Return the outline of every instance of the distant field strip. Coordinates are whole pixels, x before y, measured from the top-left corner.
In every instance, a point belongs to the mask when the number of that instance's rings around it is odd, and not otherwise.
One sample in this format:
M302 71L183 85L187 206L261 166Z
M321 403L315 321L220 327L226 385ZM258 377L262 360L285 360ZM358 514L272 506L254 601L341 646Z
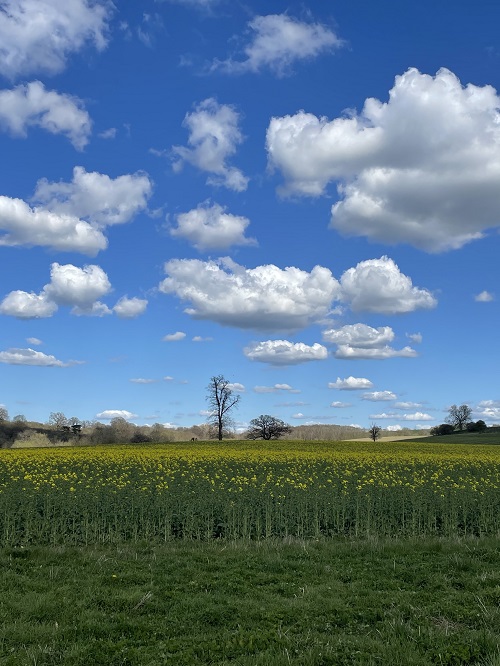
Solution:
M273 537L322 538L334 536L360 536L494 535L500 533L500 446L435 445L416 442L377 443L329 442L235 442L150 445L0 451L0 537L2 545L39 544L83 544L149 540L166 541L177 539L261 539Z

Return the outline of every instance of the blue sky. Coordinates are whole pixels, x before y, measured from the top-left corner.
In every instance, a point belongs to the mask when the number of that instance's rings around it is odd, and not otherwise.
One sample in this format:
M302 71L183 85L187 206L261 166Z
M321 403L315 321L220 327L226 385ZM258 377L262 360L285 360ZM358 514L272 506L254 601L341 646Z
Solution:
M420 428L442 423L451 404L467 402L486 423L500 423L500 397L497 378L500 226L500 6L493 1L404 3L392 1L230 2L223 0L146 0L140 3L79 0L0 0L0 402L9 412L44 422L54 410L88 420L123 416L134 423L190 425L204 421L206 385L212 375L223 374L243 396L236 417L240 427L264 412L296 425L314 422Z

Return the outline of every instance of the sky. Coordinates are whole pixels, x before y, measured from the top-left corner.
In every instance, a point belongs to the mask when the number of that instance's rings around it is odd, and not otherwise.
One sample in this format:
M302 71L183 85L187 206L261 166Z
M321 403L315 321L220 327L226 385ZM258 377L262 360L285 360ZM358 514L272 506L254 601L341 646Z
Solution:
M52 411L104 423L119 415L136 424L194 425L207 419L206 388L212 376L223 374L241 398L235 417L239 430L260 414L270 414L293 425L315 423L424 429L443 422L451 405L467 403L486 424L500 423L499 361L500 147L500 4L493 0L408 2L353 0L295 2L207 0L0 0L0 405L31 420L46 422Z

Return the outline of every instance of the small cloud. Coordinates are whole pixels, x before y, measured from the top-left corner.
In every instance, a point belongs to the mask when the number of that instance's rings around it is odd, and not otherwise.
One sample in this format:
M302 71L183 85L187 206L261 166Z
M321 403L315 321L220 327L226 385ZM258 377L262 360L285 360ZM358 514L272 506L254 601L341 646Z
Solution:
M395 425L390 425L385 428L385 430L392 432L395 432L400 431L403 429L401 425L397 424Z
M403 414L402 419L408 421L427 421L436 420L432 416L426 413L418 412L414 412L416 413Z
M179 341L185 338L186 337L186 333L178 331L177 332L170 334L165 335L162 339L162 341L169 342Z
M234 382L236 383L230 383L228 384L228 388L233 391L238 393L242 393L246 390L244 385L240 383Z
M162 379L165 381L169 381L169 382L174 380L175 379L171 376L166 376Z
M369 380L365 378L357 378L350 376L344 379L338 378L335 382L331 382L328 384L328 388L342 390L359 390L371 388L373 387L373 383Z
M492 293L485 290L475 296L475 301L480 302L490 302L494 300L494 296Z
M29 337L31 338L26 338L26 341L29 343L27 344L38 346L43 344L41 340L37 338L33 337Z
M291 418L299 420L301 419L305 419L306 417L303 413L299 412L300 413L293 414Z
M141 299L136 297L130 298L125 296L119 299L119 300L113 308L113 310L118 317L129 319L137 317L145 312L148 302L146 299Z
M135 378L128 380L133 383L140 384L152 384L157 382L159 380L155 379Z
M251 344L244 349L245 356L251 360L266 363L273 365L294 365L310 361L325 360L328 355L327 349L322 345L315 343L311 346L301 343L293 343L286 340L270 340Z
M414 402L408 401L403 401L401 402L397 402L394 404L394 408L403 410L414 409L418 408L422 406L421 403Z
M387 390L383 391L377 391L364 393L362 396L362 400L375 401L389 401L397 399L397 395L390 391Z
M78 364L85 363L82 361L77 361L73 360L66 362L59 360L54 355L48 355L30 348L25 349L15 348L11 348L7 350L0 352L0 363L12 365L44 366L49 367L67 367Z
M98 137L106 140L113 139L115 138L117 133L117 129L113 127L98 133Z
M349 403L338 401L333 401L330 406L334 408L345 408L353 406L351 405L353 404Z
M406 335L413 343L420 344L422 341L423 337L421 333L408 334L408 332Z
M300 390L292 388L289 384L276 384L273 386L255 386L253 390L257 393L278 393L282 392L295 393L300 393Z
M194 336L192 339L193 342L208 342L213 341L213 338L211 337Z
M131 412L127 410L118 410L110 409L96 414L96 419L107 420L111 420L114 418L124 418L125 420L129 420L138 416L138 415Z

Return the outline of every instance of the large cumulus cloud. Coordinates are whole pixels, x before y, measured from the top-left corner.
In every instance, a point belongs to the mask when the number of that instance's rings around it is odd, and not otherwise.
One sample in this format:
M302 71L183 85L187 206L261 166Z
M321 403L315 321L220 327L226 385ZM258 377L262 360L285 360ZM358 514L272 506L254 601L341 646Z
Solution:
M463 85L451 71L442 68L435 76L423 74L413 67L397 78L386 103L369 97L360 114L352 113L331 120L301 111L294 115L271 119L267 134L267 147L271 166L281 171L285 179L284 191L293 194L316 196L323 194L329 183L337 183L339 200L332 208L331 226L347 236L364 236L383 243L407 243L430 252L459 248L470 241L482 237L486 229L500 225L500 98L491 86Z

